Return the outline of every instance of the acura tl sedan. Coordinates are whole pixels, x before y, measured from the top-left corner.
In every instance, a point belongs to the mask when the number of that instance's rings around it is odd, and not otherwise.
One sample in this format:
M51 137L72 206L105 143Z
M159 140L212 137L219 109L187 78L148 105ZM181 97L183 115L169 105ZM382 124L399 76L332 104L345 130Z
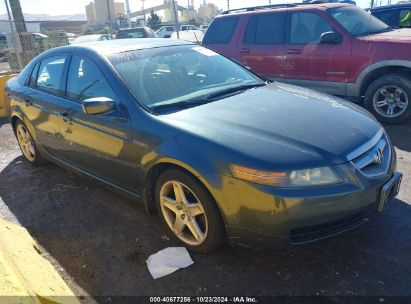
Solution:
M50 50L38 56L15 78L7 82L6 108L23 155L34 166L49 161L96 180L142 203L150 214L158 213L165 225L183 245L196 252L210 252L228 240L245 244L302 244L334 235L361 225L372 215L382 211L386 205L398 192L402 175L396 171L396 159L393 147L383 128L368 112L348 102L306 89L280 83L269 83L236 63L206 48L178 40L158 39L130 40L126 39L63 47Z

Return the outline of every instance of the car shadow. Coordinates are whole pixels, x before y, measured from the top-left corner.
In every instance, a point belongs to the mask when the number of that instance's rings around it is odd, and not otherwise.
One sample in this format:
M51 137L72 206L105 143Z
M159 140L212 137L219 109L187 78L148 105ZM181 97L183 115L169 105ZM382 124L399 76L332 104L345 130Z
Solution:
M394 124L385 124L384 126L394 146L404 151L406 151L411 152L411 117L404 122L405 123L393 125Z
M278 250L256 250L226 246L215 253L204 255L190 253L195 263L191 266L160 279L153 280L147 269L146 260L150 255L169 246L179 245L165 232L158 218L146 215L143 207L137 203L102 188L96 184L51 164L43 167L32 167L20 156L8 164L0 173L0 197L10 214L9 220L15 220L25 227L47 253L48 257L61 273L75 293L95 296L170 295L352 295L410 295L411 269L409 254L411 247L411 206L399 200L393 200L383 214L379 214L364 226L336 237L305 246L285 248Z
M1 119L0 117L0 127L3 125L10 123L9 122L7 118L6 117L2 117Z

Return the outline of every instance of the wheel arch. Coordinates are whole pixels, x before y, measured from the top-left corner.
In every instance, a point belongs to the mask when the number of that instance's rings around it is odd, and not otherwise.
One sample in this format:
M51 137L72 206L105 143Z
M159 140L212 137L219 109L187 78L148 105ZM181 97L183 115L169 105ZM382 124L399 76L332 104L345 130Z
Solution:
M175 169L183 172L187 174L192 177L199 182L210 195L213 199L216 205L219 210L221 217L224 223L226 223L226 219L215 196L213 193L211 184L194 168L180 161L173 159L164 159L151 166L147 172L145 179L144 190L144 198L146 206L146 210L151 214L157 214L156 205L154 199L154 189L157 178L165 171Z
M367 87L375 80L380 77L385 75L394 73L405 74L411 77L411 61L399 60L389 60L387 61L381 61L373 64L364 69L361 73L357 79L356 83L348 95L352 96L356 96L362 98L365 94Z

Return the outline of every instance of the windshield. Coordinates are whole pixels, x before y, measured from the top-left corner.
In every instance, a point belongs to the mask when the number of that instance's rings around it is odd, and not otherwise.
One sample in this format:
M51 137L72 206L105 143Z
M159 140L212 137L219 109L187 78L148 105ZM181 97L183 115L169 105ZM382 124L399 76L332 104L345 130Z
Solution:
M214 52L203 47L192 45L185 45L132 51L113 55L108 58L138 100L148 107L153 108L160 105L177 103L214 95L219 92L246 85L258 85L265 84L262 80L237 64Z
M368 12L362 9L355 6L349 6L347 7L342 7L328 10L328 13L340 24L348 31L355 36L361 36L379 33L387 31L391 31L391 28L386 24L373 16Z

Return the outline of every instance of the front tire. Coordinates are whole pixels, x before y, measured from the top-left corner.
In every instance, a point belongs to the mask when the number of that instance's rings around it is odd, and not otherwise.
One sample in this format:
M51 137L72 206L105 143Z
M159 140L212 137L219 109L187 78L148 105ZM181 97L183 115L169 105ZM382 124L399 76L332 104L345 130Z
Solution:
M208 253L213 251L222 245L225 239L225 231L219 210L216 205L212 197L202 184L190 175L178 170L169 170L160 175L156 183L155 190L155 198L158 210L164 222L175 238L192 251L202 253Z
M28 162L34 166L44 165L46 162L38 150L34 140L27 127L21 120L18 120L15 125L15 134L20 148L23 155Z
M379 121L387 123L392 123L394 124L403 122L411 113L411 80L404 75L398 74L390 74L381 77L372 82L367 89L365 95L365 106Z

